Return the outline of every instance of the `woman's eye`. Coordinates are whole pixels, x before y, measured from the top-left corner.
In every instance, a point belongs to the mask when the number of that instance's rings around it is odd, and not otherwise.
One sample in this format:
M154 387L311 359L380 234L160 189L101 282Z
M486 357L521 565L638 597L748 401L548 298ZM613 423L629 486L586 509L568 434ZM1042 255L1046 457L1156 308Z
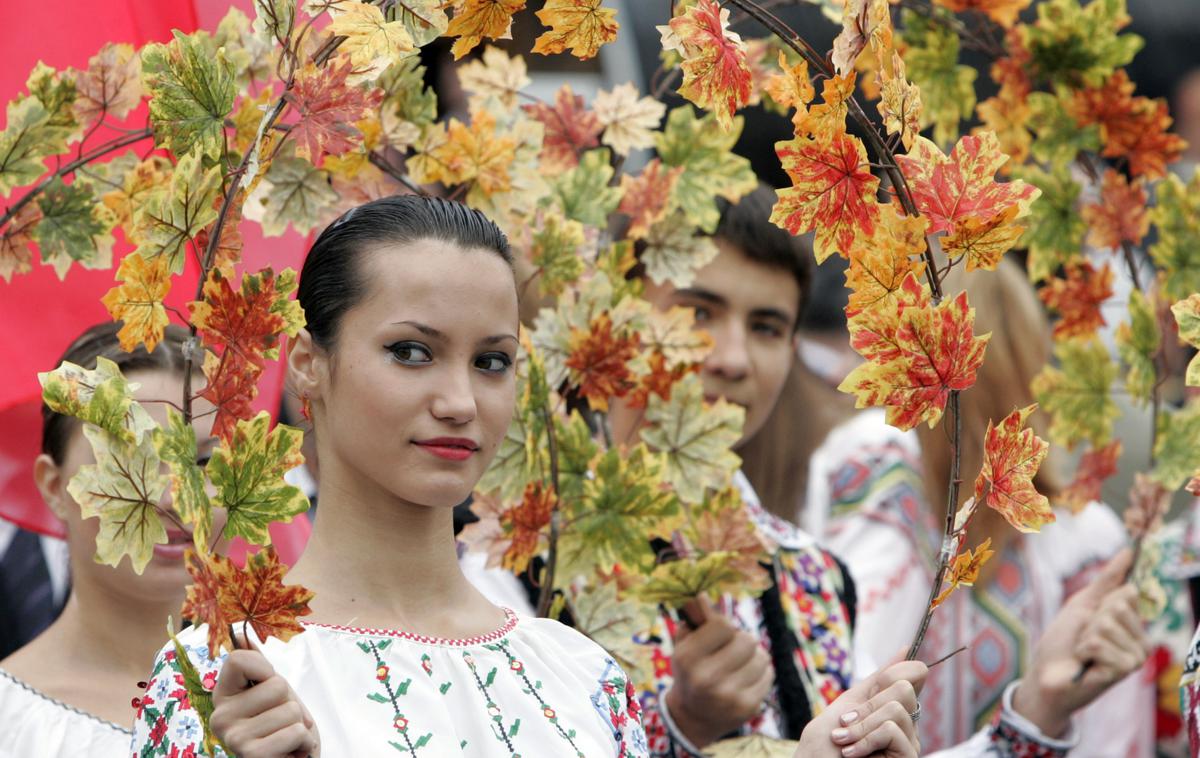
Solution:
M406 364L417 364L428 363L432 361L432 354L427 348L419 343L411 342L399 342L387 347L397 360Z
M507 370L512 364L512 360L509 356L502 353L490 353L478 357L475 363L476 367L484 371L494 373L501 373Z

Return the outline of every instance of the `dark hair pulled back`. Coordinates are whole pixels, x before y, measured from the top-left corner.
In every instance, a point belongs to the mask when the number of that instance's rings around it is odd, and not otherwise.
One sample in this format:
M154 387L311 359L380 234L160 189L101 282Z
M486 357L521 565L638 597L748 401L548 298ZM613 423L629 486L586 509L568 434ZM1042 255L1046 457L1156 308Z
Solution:
M300 277L298 300L304 310L307 328L315 343L330 350L336 343L340 323L344 315L363 298L366 287L359 261L363 253L373 245L410 243L419 240L437 240L453 243L467 249L481 249L495 252L511 267L512 257L506 235L481 212L454 201L418 195L398 195L375 200L352 209L330 224L319 236L307 254Z
M114 362L123 374L148 370L163 370L183 375L184 369L183 345L190 335L188 330L178 325L167 325L162 339L153 352L147 352L143 345L128 353L120 345L118 334L123 322L108 322L90 327L73 342L55 364L56 367L67 361L88 370L95 368L99 356ZM68 442L79 422L74 418L53 411L43 403L42 408L42 451L60 465L64 462ZM192 368L198 372L200 367L197 361Z

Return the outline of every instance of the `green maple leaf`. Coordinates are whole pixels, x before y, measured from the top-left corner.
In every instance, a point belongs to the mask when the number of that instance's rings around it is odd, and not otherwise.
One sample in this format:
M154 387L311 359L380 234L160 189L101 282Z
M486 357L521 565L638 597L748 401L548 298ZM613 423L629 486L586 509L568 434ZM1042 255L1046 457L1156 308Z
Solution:
M7 107L7 125L0 135L0 194L6 193L17 187L29 184L38 179L46 170L42 162L45 158L65 151L71 128L51 125L51 114L36 97L25 97L10 102Z
M1193 347L1200 347L1200 293L1193 293L1183 300L1174 303L1171 307L1172 312L1177 322L1180 339ZM1200 386L1200 354L1193 356L1186 370L1185 380L1186 386Z
M258 189L247 201L246 216L261 219L264 236L277 236L284 233L289 223L299 232L306 233L315 227L339 197L329 182L329 175L301 158L281 156L274 159ZM255 210L254 203L257 195L259 207Z
M1154 448L1155 464L1150 476L1169 490L1176 490L1197 473L1197 451L1200 447L1200 403L1192 401L1178 411L1160 413L1157 422L1156 442Z
M609 163L610 151L605 147L584 152L578 165L563 173L553 182L553 197L557 199L566 218L595 227L604 227L607 223L608 217L616 208L620 201L621 193L620 188L608 186L614 172Z
M139 444L127 443L97 427L86 426L82 429L95 454L96 464L82 466L68 484L68 491L81 508L84 518L98 517L100 521L96 558L97 562L117 567L124 556L129 555L134 571L140 574L152 557L154 545L167 543L167 534L158 511L158 504L169 485L169 480L160 470L161 464L151 436L146 436Z
M1162 271L1165 295L1172 300L1181 300L1200 290L1200 171L1196 171L1186 185L1177 175L1170 174L1156 186L1156 206L1150 210L1151 222L1157 227L1158 239L1149 249L1150 256Z
M79 180L69 186L56 176L36 200L43 216L33 231L34 240L39 244L43 262L53 266L59 277L63 278L73 261L87 268L106 268L111 266L111 240L102 237L110 230L109 216L89 185Z
M98 357L96 369L88 370L69 362L63 362L55 371L39 373L38 377L43 389L43 400L50 409L61 414L71 416L98 427L124 442L137 444L145 434L157 426L142 406L133 399L133 392L139 385L127 381L115 363L105 357Z
M227 521L223 534L228 538L239 536L255 544L266 545L271 542L267 529L273 521L290 522L293 517L307 510L309 503L302 491L284 482L283 474L304 462L300 450L303 433L299 430L282 424L270 431L270 415L264 411L248 421L239 419L231 440L214 451L207 468L210 479L217 491L213 499L215 506L226 509Z
M48 125L65 128L73 132L79 127L71 108L78 95L75 77L68 72L59 72L39 61L26 81L26 87L30 94L41 103L49 115Z
M715 552L683 560L672 560L657 566L646 581L635 589L637 596L647 603L661 604L670 608L678 608L700 595L706 595L715 600L729 590L739 588L745 576L734 565L739 557L735 552Z
M748 159L731 152L743 129L743 118L735 116L728 130L721 130L713 113L707 113L697 120L693 107L685 104L670 111L663 132L655 134L656 151L665 167L684 167L672 190L672 206L683 209L691 223L707 233L714 232L721 216L716 203L717 196L735 202L757 186L757 179Z
M386 128L388 116L394 116L396 121L410 123L419 129L432 124L437 120L437 96L435 91L424 83L426 68L420 64L420 57L410 56L393 63L382 74L376 84L386 95L380 110L384 117Z
M691 373L672 388L670 400L665 402L655 394L649 398L645 415L647 426L641 430L641 438L653 448L666 455L666 478L683 502L698 503L702 501L706 488L719 489L725 486L740 464L740 458L731 450L741 437L745 410L721 400L706 409L703 403L703 387L700 378Z
M173 622L169 618L167 628L168 634L174 648L176 658L191 707L196 713L202 728L204 748L208 755L215 755L217 746L227 755L232 754L216 737L212 732L209 724L214 708L212 691L204 687L203 681L191 660L186 649L178 639L173 628Z
M240 89L247 87L253 81L267 81L273 72L275 60L272 44L254 33L250 19L238 8L232 6L219 23L213 38L213 49L223 49L226 60L235 79L236 86ZM255 2L256 8L261 8L263 3Z
M171 176L170 184L151 195L136 215L134 235L139 242L136 253L148 259L165 256L169 259L171 272L178 275L184 268L187 244L202 230L216 219L218 214L214 204L221 191L221 175L219 165L204 169L201 154L198 149L185 154L178 162Z
M646 246L640 258L649 279L656 284L670 283L676 287L683 288L691 286L697 270L713 260L719 252L711 237L697 233L697 229L689 224L686 214L678 209L664 219L650 227L645 239Z
M901 35L907 48L903 57L909 79L920 88L922 106L921 127L934 124L934 141L944 146L953 144L959 136L959 122L972 116L976 101L974 86L977 73L973 67L959 64L960 45L958 36L948 25L925 18L906 9L902 14L903 31ZM944 11L933 9L938 15Z
M560 499L567 500L582 497L584 486L590 474L591 463L598 451L598 447L587 424L577 410L572 412L569 418L565 423L559 416L553 417L558 454L559 488L558 492Z
M413 41L415 47L422 47L443 35L448 27L449 20L444 9L446 4L441 0L398 0L386 11L385 16L388 21L400 20Z
M1018 243L1029 250L1028 270L1031 282L1050 278L1058 267L1080 255L1087 226L1076 207L1081 190L1080 185L1071 179L1066 167L1048 173L1032 166L1026 166L1014 171L1014 175L1032 184L1043 192L1032 206L1027 229Z
M161 459L168 464L171 474L171 493L173 506L184 523L193 526L194 543L201 549L207 546L212 524L211 502L205 489L205 477L203 469L197 464L197 443L193 427L185 422L182 414L168 407L168 426L155 430L155 445Z
M225 150L224 123L231 111L237 91L231 67L219 48L214 54L207 35L200 32L190 35L175 30L173 41L167 44L150 43L144 48L141 56L144 87L150 98L149 109L157 143L180 155L194 148L209 158L219 159Z
M1034 378L1031 387L1039 404L1051 415L1050 437L1056 443L1072 449L1080 440L1090 442L1093 448L1103 447L1111 437L1113 423L1119 412L1110 392L1111 385L1116 376L1117 368L1103 344L1096 340L1083 341L1072 340L1056 344L1054 352L1060 367L1048 366Z
M1125 0L1093 0L1084 7L1079 0L1048 0L1038 5L1036 23L1021 26L1024 44L1031 57L1029 68L1035 81L1043 81L1077 87L1082 84L1099 85L1111 75L1115 69L1127 65L1144 43L1136 34L1119 35L1118 31L1129 23Z
M1133 398L1149 402L1157 379L1155 360L1161 344L1161 337L1153 305L1140 290L1132 290L1129 301L1130 321L1119 325L1116 334L1116 342L1119 356L1128 367L1125 384L1127 390Z
M1064 109L1064 100L1071 97L1071 90L1060 86L1057 95L1043 92L1030 93L1027 100L1031 113L1028 124L1037 136L1030 148L1036 160L1050 164L1056 169L1060 169L1073 162L1080 151L1098 151L1101 145L1099 124L1093 124L1080 127L1074 117Z
M577 500L563 502L566 522L571 525L560 537L560 556L566 569L563 575L591 574L596 567L608 571L618 564L631 570L649 570L656 560L649 541L655 537L667 538L678 513L678 500L662 484L663 463L661 457L639 443L624 459L616 448L608 450L594 464L594 476L583 480L583 493Z
M652 663L649 659L650 648L635 641L652 627L657 616L656 609L653 605L633 599L621 597L615 580L587 586L583 591L573 593L571 607L575 628L599 644L617 659L621 666L636 681L644 681L637 676L645 664L649 664L650 671L646 672L652 676Z
M517 380L517 407L506 433L492 462L477 486L478 491L485 493L499 491L502 500L515 501L520 499L527 483L535 479L543 479L550 470L545 431L545 413L549 392L543 364L538 351L530 350L519 364Z
M532 235L530 260L539 273L539 290L543 296L556 297L568 286L577 280L584 270L584 261L581 253L585 242L584 228L581 223L551 212L544 217L540 226Z

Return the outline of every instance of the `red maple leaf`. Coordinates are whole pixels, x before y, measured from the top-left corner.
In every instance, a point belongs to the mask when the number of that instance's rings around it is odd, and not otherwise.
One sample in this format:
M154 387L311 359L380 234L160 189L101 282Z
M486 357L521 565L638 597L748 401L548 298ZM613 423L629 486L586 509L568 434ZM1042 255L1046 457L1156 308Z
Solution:
M1074 512L1079 512L1089 503L1100 499L1103 482L1108 478L1117 473L1117 464L1122 452L1122 444L1118 439L1108 445L1097 450L1090 450L1082 456L1073 481L1059 494L1059 501Z
M542 530L549 524L553 511L557 504L557 499L553 487L546 486L538 479L527 484L521 502L503 512L500 517L500 523L505 533L510 535L511 541L502 558L502 567L516 573L524 571L533 555L537 552L542 535Z
M664 169L659 159L655 158L649 161L638 176L622 175L621 180L622 199L617 210L629 216L631 220L628 232L629 237L636 239L644 237L652 225L663 219L668 209L671 192L678 178L686 167L680 166Z
M1022 428L1037 406L1031 405L1024 408L1015 410L995 426L990 420L985 434L983 467L975 483L975 498L997 511L1015 528L1023 532L1037 532L1042 525L1056 521L1047 498L1035 489L1033 479L1049 449L1048 443L1038 437L1032 429Z
M1149 229L1149 217L1147 209L1147 194L1144 187L1144 181L1140 178L1130 183L1121 172L1110 169L1105 172L1102 183L1100 202L1086 205L1081 212L1089 228L1088 243L1096 247L1119 248L1124 241L1138 246Z
M286 307L288 293L294 288L294 274L290 274L286 282L268 267L257 274L244 276L240 289L234 291L229 279L219 270L213 271L203 289L204 300L189 303L193 322L206 344L213 346L222 345L238 354L248 362L262 367L268 359L275 359L281 335L294 326L297 330L303 322L298 307Z
M565 363L570 372L570 382L577 386L580 395L587 399L592 408L607 412L609 399L623 396L634 387L628 362L636 356L639 340L636 334L618 336L614 334L611 316L606 312L594 317L587 331L573 330L570 339L570 351Z
M1039 292L1039 296L1048 307L1058 312L1060 317L1054 328L1054 339L1088 336L1093 334L1106 323L1100 307L1113 293L1113 273L1107 262L1097 271L1089 261L1076 261L1065 266L1066 278L1052 277Z
M1102 156L1128 159L1130 175L1157 179L1165 176L1167 164L1177 161L1187 144L1182 138L1168 132L1172 122L1166 102L1143 97L1132 97L1135 87L1123 69L1118 69L1103 86L1076 90L1072 113L1079 125L1096 124L1100 125L1103 144Z
M625 403L633 409L645 409L651 395L656 395L664 401L670 401L672 387L687 374L700 371L700 364L678 364L668 369L665 356L656 349L648 360L649 370L644 376L640 377L637 384L625 398Z
M258 394L257 382L263 370L260 366L249 362L237 352L226 349L219 358L215 353L207 353L203 365L203 370L207 380L205 388L198 393L198 397L204 398L215 406L216 412L213 424L213 433L227 443L232 439L238 420L249 420L254 416L253 401Z
M542 102L521 106L530 117L544 124L544 136L541 157L541 167L546 170L563 170L575 167L579 162L579 154L588 149L598 146L600 135L604 128L595 113L587 108L582 97L574 94L569 85L565 85L557 91L554 107Z
M290 135L296 139L298 147L315 164L319 166L324 155L338 155L355 147L363 136L354 124L367 116L372 109L377 108L382 97L382 90L374 89L370 91L348 84L346 79L354 70L349 58L341 58L319 68L311 64L306 65L297 75L294 88L284 96L300 116L291 127Z

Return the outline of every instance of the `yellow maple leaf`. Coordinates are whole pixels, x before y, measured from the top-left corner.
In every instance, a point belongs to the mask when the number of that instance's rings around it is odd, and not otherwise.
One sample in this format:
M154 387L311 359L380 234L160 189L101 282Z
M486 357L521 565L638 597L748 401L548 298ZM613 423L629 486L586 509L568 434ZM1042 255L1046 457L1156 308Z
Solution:
M991 539L987 538L977 546L974 551L968 550L956 556L950 568L950 574L947 581L950 585L940 593L933 603L934 608L941 604L952 592L960 586L972 586L978 580L978 576L983 565L993 556L995 551L990 549Z
M514 109L517 105L520 92L531 84L524 58L519 55L509 56L505 51L490 45L484 49L481 60L474 60L464 63L457 68L458 79L463 89L472 96L470 100L472 109L480 107L482 99L494 96L505 109Z
M898 305L898 294L905 279L910 273L919 278L923 276L926 266L919 256L924 248L924 232L929 222L922 216L903 216L892 206L881 207L873 244L864 247L851 257L846 274L846 285L851 291L846 308L847 315L852 316L869 308L885 307L895 309Z
M402 54L412 52L416 48L402 20L387 22L379 7L366 3L352 3L344 6L329 25L329 31L333 34L346 37L339 49L340 54L348 55L356 74L379 73Z
M852 71L842 76L836 76L826 79L823 84L822 95L822 102L809 108L808 117L796 123L796 136L811 136L820 137L833 133L845 131L845 124L848 113L847 101L852 97L855 87L857 72Z
M899 54L894 52L890 71L885 67L881 72L881 98L878 109L889 134L899 134L906 150L910 149L916 136L920 132L921 102L921 94L918 87L906 79L905 65Z
M429 153L444 168L438 177L447 183L473 182L486 194L507 191L511 186L509 167L515 159L516 142L512 138L497 134L495 117L483 109L473 112L470 126L451 118L447 131L447 140Z
M479 44L485 37L491 39L511 39L511 30L512 16L526 6L526 0L465 0L463 6L457 10L446 29L446 36L458 38L452 46L452 52L455 60L461 59Z
M123 320L123 325L117 335L123 350L132 351L140 343L144 343L148 351L153 351L162 338L164 330L169 321L163 302L170 288L170 259L163 255L150 260L134 253L124 256L115 278L123 283L111 289L101 300L115 320Z
M560 53L568 49L577 57L585 60L596 55L600 46L614 40L620 26L615 20L616 10L600 7L603 0L547 0L543 9L536 12L536 16L551 29L537 38L532 51L541 54Z
M796 109L792 119L794 126L802 122L808 117L807 107L816 94L809 76L807 62L801 58L794 66L788 63L786 55L781 51L778 58L778 62L781 72L768 78L764 84L764 90L775 102L784 107Z
M968 216L956 226L955 231L942 238L942 250L952 258L966 255L968 272L980 268L995 270L1005 253L1015 245L1025 230L1024 226L1013 222L1020 211L1017 206L1008 208L993 218L983 220Z

